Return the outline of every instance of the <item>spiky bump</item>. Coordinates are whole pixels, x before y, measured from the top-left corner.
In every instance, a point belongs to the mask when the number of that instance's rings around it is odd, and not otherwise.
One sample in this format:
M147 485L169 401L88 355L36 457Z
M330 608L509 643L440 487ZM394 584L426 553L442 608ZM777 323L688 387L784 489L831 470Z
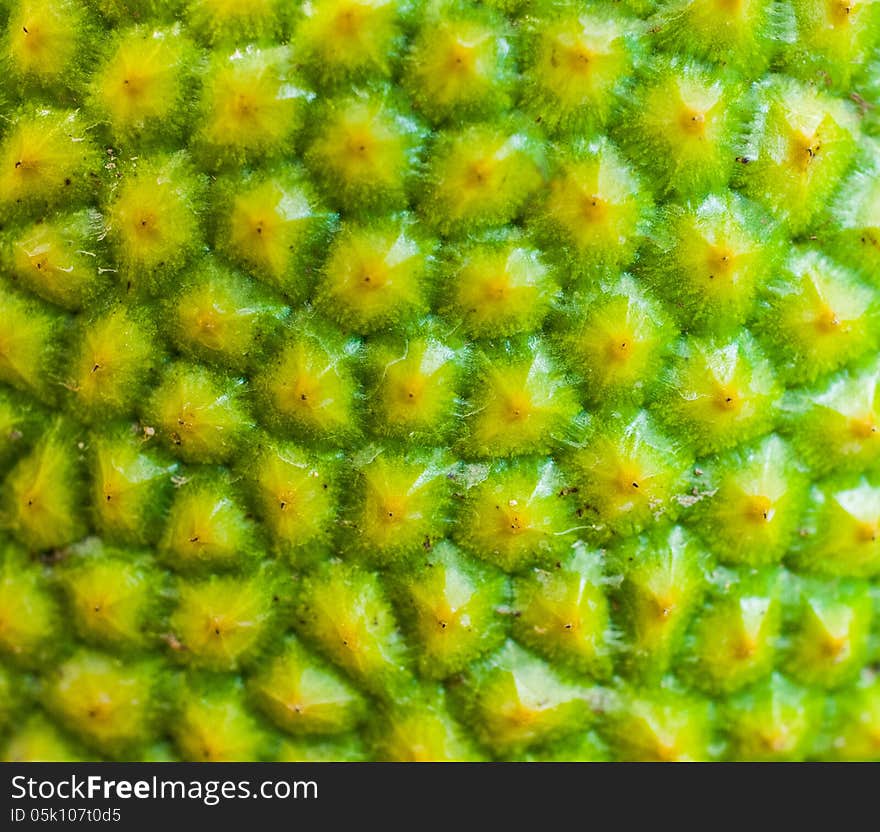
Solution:
M93 438L90 443L91 467L90 501L97 528L106 540L140 546L153 543L158 539L169 502L173 479L178 465L155 450L148 436L138 436L128 426Z
M405 208L412 179L415 174L424 131L412 116L396 109L391 92L380 90L372 94L363 93L350 97L325 101L323 114L315 119L315 134L305 154L305 159L310 171L320 185L325 198L331 206L353 213L372 216L380 206L383 210Z
M597 679L606 679L612 670L612 653L616 646L610 618L610 607L606 593L606 580L603 574L601 553L578 546L572 555L548 568L536 568L513 579L513 608L514 614L512 633L522 644L534 650L551 663L570 667L573 671L587 674Z
M262 290L240 273L213 259L207 259L186 275L179 289L168 301L164 327L174 344L188 357L235 370L241 371L260 362L289 314L289 309L270 294Z
M559 345L559 352L565 355L569 368L583 380L588 402L598 405L603 402L640 403L650 391L673 344L675 330L665 307L644 290L632 276L626 275L602 282L599 288L591 291L570 293L560 315L553 323L550 338Z
M423 17L421 27L408 52L403 83L410 93L415 108L434 123L466 121L475 118L491 116L509 106L512 73L513 42L507 21L492 10L449 0L437 4Z
M463 475L466 487L463 504L456 514L453 535L455 542L472 555L509 572L517 571L531 565L552 563L567 552L573 543L572 533L579 524L574 514L574 507L560 471L551 459L520 458L514 461L468 467Z
M863 150L849 174L840 184L836 193L817 222L816 228L829 252L837 260L860 272L864 279L874 287L878 285L877 273L880 268L880 144L875 141L865 141Z
M602 730L619 758L644 762L696 762L711 759L712 712L708 700L670 688L658 687L653 689L625 688L617 693L607 717L607 723Z
M154 430L175 455L186 461L209 463L221 463L230 459L252 425L242 399L244 383L241 379L221 377L200 366L180 363L166 367L160 383L145 406L144 419L146 426Z
M206 571L222 571L229 568L242 569L260 553L259 535L232 483L221 473L214 474L202 471L177 486L165 523L163 534L158 545L158 556L178 572Z
M409 683L404 643L390 604L377 575L358 566L332 560L309 575L300 585L295 605L293 620L295 630L367 690L382 696L392 697Z
M695 500L684 498L681 502L693 504L688 520L710 549L723 562L754 566L779 561L788 550L807 500L807 481L789 445L776 434L771 434L757 443L735 449L708 461L695 480Z
M157 693L159 668L155 664L144 661L125 661L102 653L81 650L60 665L47 684L43 699L46 705L67 728L96 750L118 757L125 757L151 737L156 715L154 697Z
M440 321L427 319L409 337L397 336L376 337L368 343L365 359L365 401L369 414L368 422L373 432L380 437L407 442L423 441L427 445L443 445L457 428L456 419L462 408L458 391L469 364L468 352L460 338L448 335Z
M447 250L443 269L444 283L442 310L452 322L462 321L466 333L472 338L489 338L529 332L539 328L559 290L553 274L529 239L517 231L489 232L475 241L470 239L465 245Z
M856 279L853 274L813 248L794 252L783 274L767 288L765 303L753 328L759 338L776 358L776 370L779 378L789 384L811 383L821 376L849 363L876 348L880 326L880 300L875 290Z
M84 316L79 319L65 385L74 401L74 408L89 422L132 414L145 395L161 356L153 323L138 310L119 305L94 319Z
M170 727L175 745L184 759L202 762L229 762L265 759L269 753L269 743L264 730L248 708L243 687L237 680L222 679L219 684L210 685L204 680L195 680L180 698L177 713L170 719Z
M339 461L335 456L318 457L291 443L266 442L242 472L249 482L249 496L278 552L288 555L298 563L301 558L307 557L311 548L328 542L337 522Z
M97 36L87 10L79 4L68 0L23 0L12 5L3 46L5 62L22 85L34 84L48 90L58 91L68 87L78 87L82 80L81 51L91 38ZM63 92L60 97L68 98Z
M341 734L356 728L366 715L366 702L360 693L329 666L309 653L295 637L288 636L279 651L269 659L248 681L248 691L263 712L279 727L290 734L317 736Z
M164 636L175 659L187 665L214 670L237 670L260 650L269 634L279 599L275 579L268 567L246 577L213 575L204 579L178 579L175 584L176 598L173 611L168 619L169 632Z
M288 47L261 48L249 46L226 55L219 53L210 66L203 82L199 128L193 139L195 154L211 168L230 167L260 159L275 157L290 149L294 136L302 125L304 103L310 94L299 86L293 71L292 56Z
M86 532L85 516L81 509L83 490L81 456L82 443L76 428L71 424L57 418L49 425L35 448L9 471L3 483L0 506L0 527L8 530L24 544L39 551L67 545L81 538Z
M872 0L794 0L791 4L794 14L797 35L784 45L783 55L785 71L798 78L844 92L850 89L858 69L873 58L880 29L880 7Z
M817 475L863 469L875 467L880 458L880 366L874 360L844 370L825 378L812 388L795 390L784 400L785 414L784 427L798 453Z
M769 675L776 659L782 618L781 585L780 573L775 570L737 572L719 571L714 574L710 590L700 615L695 617L682 660L682 675L697 688L711 695L727 694L755 683Z
M429 454L412 453L402 456L376 449L365 449L362 462L355 461L355 477L351 485L348 510L341 520L343 528L357 531L353 538L341 542L342 551L347 556L362 558L380 565L421 551L425 544L443 537L447 527L451 498L452 461L441 451Z
M0 545L0 654L4 659L26 667L37 666L55 652L59 633L60 613L41 566L37 563L30 562L24 551L4 540Z
M623 267L630 263L645 231L651 204L634 173L624 161L617 149L606 138L589 141L578 139L559 153L550 178L547 194L535 210L534 224L540 238L549 248L560 247L569 254L564 264L578 274L596 266Z
M874 476L843 475L821 481L813 486L808 507L789 559L795 568L811 573L858 577L870 577L880 572L880 489Z
M658 58L644 69L638 92L629 104L630 109L615 132L631 157L639 163L658 190L686 198L727 186L734 164L730 147L739 137L741 113L737 104L742 98L731 79L698 64L672 59Z
M108 58L97 71L91 82L91 101L95 111L109 122L114 134L129 142L140 143L178 136L188 122L186 110L195 94L194 69L201 59L195 47L179 26L157 27L139 25L121 31Z
M508 602L508 582L503 574L467 557L461 550L449 541L442 541L429 547L416 563L391 572L388 578L392 596L398 607L403 628L420 646L418 665L421 674L428 678L446 678L465 669L480 656L500 646L505 638L506 629L502 614L504 605Z
M652 34L667 51L689 53L717 64L729 65L754 77L760 77L777 50L779 35L784 33L784 21L780 19L779 9L760 0L675 0L663 4L652 20Z
M66 607L78 635L89 644L132 651L155 643L156 633L152 619L161 605L160 598L164 582L144 553L107 549L91 540L75 548L75 553L63 562L63 566L56 576L66 600Z
M713 194L682 207L673 206L665 213L663 225L656 229L638 273L644 273L653 289L673 305L682 327L691 332L709 331L718 334L744 323L752 313L755 296L776 272L781 254L781 241L773 222L761 209L735 192L727 191Z
M321 278L314 297L315 306L329 318L357 333L373 332L392 323L405 325L406 321L427 312L430 285L431 243L416 236L412 219L405 217L376 222L364 226L344 225L334 241L323 268Z
M603 128L612 118L619 95L624 89L638 50L638 28L626 19L599 13L597 9L583 10L571 4L560 4L547 14L531 16L526 19L524 46L524 85L520 106L525 107L551 131L568 132L585 132L590 128Z
M182 151L174 155L148 159L128 160L106 212L106 233L114 243L123 285L152 288L162 283L162 279L180 268L202 245L201 218L204 181L194 172L188 154Z
M383 77L388 75L401 40L401 18L407 17L408 3L396 3L391 0L319 0L303 7L293 35L293 42L298 58L309 75L326 84L331 84L350 77L361 79L372 76Z
M14 235L9 256L9 272L28 289L48 301L68 309L77 310L89 305L105 290L107 281L102 273L103 253L99 242L100 218L94 210L86 209L68 214L61 214L21 229Z
M319 319L302 316L290 321L289 334L279 353L252 381L256 396L261 405L261 421L271 430L278 430L282 436L331 442L357 435L361 392L354 371L361 349L361 341L345 337Z
M822 209L850 164L856 149L855 136L859 132L856 117L848 103L781 77L772 77L757 88L757 111L740 157L745 162L740 165L739 176L745 194L761 203L786 223L792 234L800 234Z
M409 699L387 708L376 723L374 747L383 759L403 763L473 761L482 759L464 729L450 715L442 689L426 685Z
M674 517L678 507L672 498L682 489L689 460L677 442L659 431L652 417L644 410L603 414L589 423L579 443L566 453L564 465L571 473L571 484L581 508L578 512L581 527L589 529L588 537L604 540L614 535L638 532L652 521L664 515Z
M289 38L292 21L295 16L295 8L279 0L255 0L244 5L232 0L187 0L186 5L186 17L191 30L201 42L220 47L244 42L285 41Z
M665 388L651 410L669 431L686 435L693 450L699 455L720 451L761 435L774 425L780 390L772 366L749 333L743 329L730 339L683 339L677 356L664 375Z
M60 385L60 371L57 365L67 337L65 319L47 305L33 298L8 289L5 283L0 283L0 380L19 390L28 392L45 402L51 402L56 398Z
M699 543L680 526L665 526L628 541L610 554L609 574L622 574L622 580L615 594L617 612L614 620L622 631L624 667L630 677L637 679L656 680L668 669L681 645L682 638L692 616L705 595L707 556Z
M581 411L581 405L566 374L546 344L536 335L525 340L505 341L501 348L488 347L474 358L475 365L471 383L466 391L467 402L460 448L467 458L481 458L548 453L569 435L574 420Z
M816 726L821 710L821 701L815 692L793 683L780 674L774 673L768 680L731 698L721 708L720 720L730 759L750 762L800 760L808 753L815 738Z
M802 578L796 583L787 622L787 647L783 667L791 677L802 684L832 690L855 680L869 653L872 623L874 612L870 587L864 582L844 579L823 583L814 578Z
M37 217L61 204L74 205L90 192L92 176L99 176L100 159L86 131L82 116L78 113L42 107L24 110L0 141L0 219L25 216Z
M462 683L452 687L451 692L465 723L469 725L478 740L496 754L505 756L517 753L531 746L549 743L589 724L593 719L598 700L596 691L568 680L545 662L510 641L490 658L469 668Z
M450 236L507 223L518 216L527 200L543 184L544 172L543 148L534 133L515 121L507 119L496 122L475 124L458 131L443 133L431 149L419 204L419 212L424 222L446 236Z
M281 165L262 173L247 171L236 176L218 179L215 200L219 206L214 244L217 249L254 277L291 298L302 299L311 291L316 259L334 226L335 216L323 207L299 169Z

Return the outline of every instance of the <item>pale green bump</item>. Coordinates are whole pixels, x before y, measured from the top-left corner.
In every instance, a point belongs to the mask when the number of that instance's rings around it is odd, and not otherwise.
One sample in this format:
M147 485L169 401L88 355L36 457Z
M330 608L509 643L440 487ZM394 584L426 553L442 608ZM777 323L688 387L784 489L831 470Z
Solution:
M291 321L289 334L278 353L253 380L253 386L260 405L260 419L265 426L285 437L333 443L357 436L360 390L354 371L361 349L360 341L343 335L319 320L301 317Z
M61 632L61 617L46 574L38 562L33 562L24 551L9 543L3 543L0 547L0 652L5 660L27 667L38 667L59 650Z
M839 688L854 680L869 655L873 609L869 586L863 582L848 580L823 582L812 579L802 579L795 587L796 597L793 601L787 626L787 646L784 668L794 679L803 684L826 689Z
M249 496L277 551L287 555L297 563L301 557L307 557L311 548L327 543L336 526L339 494L339 460L334 456L317 456L301 447L290 443L267 442L252 459L248 459L242 471L249 481Z
M821 718L821 699L816 692L793 683L778 673L774 673L769 679L730 698L720 709L719 722L727 744L727 753L731 759L750 762L775 761L801 761L808 755Z
M301 583L292 622L294 629L368 691L383 696L392 696L408 683L405 646L382 584L377 575L360 567L334 560L325 564Z
M547 568L536 568L514 578L512 634L523 644L534 650L554 665L561 665L600 680L610 676L616 641L611 622L610 606L607 595L607 581L603 574L601 552L576 547L572 555Z
M143 420L176 455L187 462L218 463L227 461L233 457L253 424L244 402L244 381L238 378L221 376L201 366L180 363L166 367L160 382L146 403Z
M844 475L822 480L812 487L809 504L789 558L794 568L815 574L860 577L874 577L880 570L880 491L874 476Z
M65 598L68 611L78 635L85 641L94 645L127 650L149 647L154 640L156 624L154 618L160 607L160 596L164 581L144 552L108 549L97 543L90 541L64 561L56 576Z
M577 493L579 525L599 540L640 531L662 516L676 517L680 502L675 498L684 488L689 456L677 441L659 430L654 419L644 410L628 410L600 415L588 424L580 441L565 454L565 465L571 472L571 490Z
M246 568L261 551L259 532L250 518L237 489L222 472L213 473L201 472L177 484L164 526L164 531L158 545L158 556L176 572L203 572Z
M28 289L46 300L71 310L82 309L95 299L106 287L106 278L102 272L106 267L102 248L98 239L101 220L93 208L59 215L22 228L13 235L9 257L10 272Z
M262 570L245 577L213 575L202 579L176 579L174 609L168 619L169 632L166 639L175 658L188 666L213 670L236 670L255 657L271 634L275 621L276 606L279 602L278 589L270 570Z
M625 274L618 278L601 282L598 288L583 292L568 292L560 319L555 321L551 336L573 371L584 380L584 388L590 403L597 404L604 402L639 403L651 390L672 347L675 331L666 308L648 293L632 276Z
M575 508L563 475L552 459L525 457L514 461L467 466L461 475L465 489L462 503L456 514L452 536L455 542L471 555L509 572L514 572L532 565L553 563L569 551L574 541L574 533L581 524L575 514Z
M507 341L499 348L488 347L475 356L472 378L467 390L467 412L463 420L463 434L459 443L460 452L467 458L487 458L549 453L571 433L575 419L582 408L565 368L538 335L526 339Z
M505 756L519 753L528 748L552 743L581 731L593 721L598 702L597 691L580 683L569 680L550 665L511 641L495 654L471 667L465 675L464 682L450 689L463 720L474 733L477 740L496 755Z
M532 196L543 183L545 171L544 147L530 128L512 121L501 121L497 123L482 123L442 134L432 148L418 209L424 222L446 236L507 223L516 218Z
M652 410L668 430L684 435L697 455L721 451L766 433L774 424L781 391L772 365L748 331L742 330L730 339L683 339L676 357L663 375L665 387Z
M449 540L429 546L418 560L395 569L388 576L389 588L398 608L402 625L409 636L419 647L418 667L422 675L429 678L446 678L461 671L482 655L498 647L505 638L508 597L508 582L503 574L467 556Z
M388 328L391 324L402 326L409 320L428 312L428 303L431 286L431 253L433 244L418 237L412 217L403 217L374 221L364 225L345 224L334 240L325 262L313 299L317 308L330 319L353 333L365 334Z
M690 506L689 519L692 528L704 541L709 549L725 563L756 565L779 561L789 548L807 502L807 481L790 446L776 434L771 434L758 442L732 450L702 463L692 494L684 497L680 502Z
M156 697L160 668L148 660L124 660L99 652L80 650L59 666L46 681L43 697L46 706L66 728L80 738L85 744L104 755L128 758L133 754L137 757L137 748L152 738L157 715Z
M641 688L624 688L613 694L611 708L601 729L619 759L643 762L700 762L712 759L712 744L713 715L710 701L680 690L663 687Z
M740 690L769 676L777 657L782 615L779 574L774 571L718 571L699 616L695 617L686 645L683 663L686 679L697 688L711 695L725 694Z
M91 474L90 497L94 520L99 531L106 540L134 545L153 544L159 537L163 520L169 503L177 465L154 448L154 440L145 433L138 435L128 425L117 430L109 430L99 435L93 435L90 443L91 457Z
M74 424L59 419L50 424L38 443L28 455L21 458L7 474L1 490L0 525L14 534L23 543L33 550L48 550L69 544L84 536L87 530L83 508L82 458L84 445Z
M252 283L248 278L212 259L205 259L186 279L165 308L167 319L164 325L173 343L187 356L217 366L240 371L258 364L284 324L289 311L287 307Z
M694 538L680 526L666 526L627 541L612 552L608 569L611 574L621 575L622 579L614 594L616 599L614 622L622 632L623 667L629 676L640 679L656 679L674 664L682 645L684 634L705 595L707 584L705 552Z
M719 334L743 324L751 317L756 297L776 272L782 252L781 239L774 223L758 206L733 191L717 191L702 199L691 202L684 207L670 206L664 214L664 223L652 234L652 244L641 268L653 289L675 307L680 325L688 332L711 332Z
M422 551L423 547L444 536L451 506L451 486L452 462L442 451L426 454L398 455L379 448L366 448L363 462L355 462L354 478L349 488L350 494L347 510L342 520L342 527L348 531L357 530L353 540L341 543L342 552L381 565Z
M284 641L283 648L268 660L248 679L248 691L260 709L282 730L295 736L334 736L355 729L366 715L366 704L361 694L338 674L333 668L309 653L294 637L290 636Z
M211 682L194 678L180 697L169 721L170 732L179 753L184 760L199 762L233 762L267 759L271 754L271 743L266 731L248 707L241 680L220 677Z
M876 349L880 327L880 306L876 290L857 279L851 272L814 249L804 249L793 252L784 272L767 289L755 328L756 333L770 354L774 355L778 377L789 385L810 383Z

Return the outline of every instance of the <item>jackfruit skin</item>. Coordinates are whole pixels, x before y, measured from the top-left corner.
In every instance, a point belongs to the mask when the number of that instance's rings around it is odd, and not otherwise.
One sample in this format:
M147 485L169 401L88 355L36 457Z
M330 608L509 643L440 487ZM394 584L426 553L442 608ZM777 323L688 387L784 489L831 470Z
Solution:
M880 760L880 327L880 3L863 0L679 0L479 2L475 0L263 0L7 0L0 10L0 726L0 759L257 761Z

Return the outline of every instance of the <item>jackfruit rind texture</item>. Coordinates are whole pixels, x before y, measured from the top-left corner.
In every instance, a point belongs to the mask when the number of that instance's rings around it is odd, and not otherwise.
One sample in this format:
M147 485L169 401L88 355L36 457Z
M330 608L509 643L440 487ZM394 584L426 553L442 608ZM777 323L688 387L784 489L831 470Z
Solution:
M880 577L880 4L871 0L586 0L311 0L9 0L0 5L0 748L2 760L867 760L880 758L877 603Z

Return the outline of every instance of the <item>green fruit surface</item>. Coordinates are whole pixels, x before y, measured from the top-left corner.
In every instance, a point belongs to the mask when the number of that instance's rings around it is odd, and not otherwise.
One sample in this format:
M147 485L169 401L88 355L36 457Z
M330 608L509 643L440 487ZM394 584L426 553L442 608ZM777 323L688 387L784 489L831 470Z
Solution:
M880 15L873 0L0 0L0 760L880 760Z

